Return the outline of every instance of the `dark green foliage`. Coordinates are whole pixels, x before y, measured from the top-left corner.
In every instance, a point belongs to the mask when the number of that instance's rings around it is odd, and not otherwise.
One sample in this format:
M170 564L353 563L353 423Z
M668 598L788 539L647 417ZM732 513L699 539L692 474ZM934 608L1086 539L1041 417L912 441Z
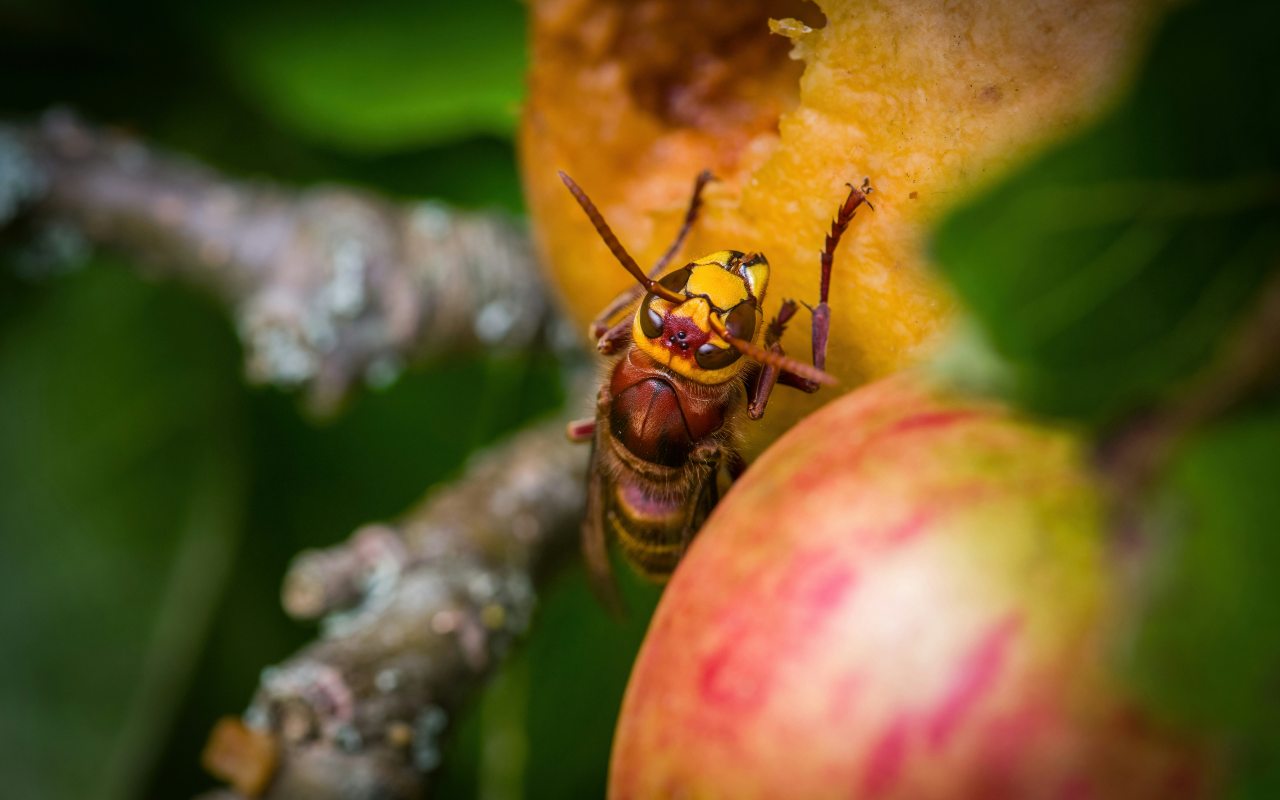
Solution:
M384 151L479 134L506 136L512 132L522 94L525 51L523 6L515 0L490 0L484 3L430 3L419 0L379 0L357 3L289 0L268 5L256 4L214 35L219 60L263 113L309 139L360 152Z
M12 797L53 798L83 796L93 788L103 797L135 797L144 785L203 647L212 612L229 576L244 522L248 490L245 398L234 386L238 357L231 337L210 306L190 296L141 285L109 265L93 264L91 269L59 283L57 293L5 286L23 306L0 319L0 598L0 632L7 657L0 659L0 768Z
M937 232L935 250L944 274L980 321L993 348L1008 365L1014 397L1035 410L1100 422L1159 400L1176 383L1204 365L1280 259L1280 55L1274 40L1280 13L1272 3L1243 1L1226 4L1200 3L1170 17L1130 95L1096 125L1057 146L952 215Z
M1280 375L1246 370L1232 388L1205 376L1225 374L1224 352L1245 340L1273 356L1280 345L1274 331L1253 325L1261 291L1280 274L1280 49L1275 45L1280 9L1262 0L1241 0L1181 7L1168 18L1129 94L1097 123L1056 146L951 215L938 230L935 247L941 268L973 315L985 352L958 365L961 379L997 387L1029 410L1089 424L1104 444L1133 440L1131 432L1152 420L1175 420L1160 434L1170 454L1140 496L1121 499L1124 506L1142 507L1142 540L1126 544L1150 571L1133 603L1132 638L1122 645L1123 670L1139 693L1164 715L1224 736L1236 758L1235 793L1245 797L1275 797L1280 788L1280 628L1275 591L1280 582L1280 403L1271 391ZM1195 391L1195 407L1221 409L1217 415L1178 415L1169 409L1184 408ZM1112 463L1124 485L1146 485Z
M1280 565L1280 536L1276 535L1275 479L1280 475L1280 416L1274 413L1224 423L1184 444L1171 467L1155 512L1178 521L1157 564L1151 613L1136 640L1134 672L1153 699L1184 716L1213 725L1222 724L1251 728L1280 721L1280 705L1263 699L1277 699L1276 667L1280 664L1280 625L1276 625L1275 578Z

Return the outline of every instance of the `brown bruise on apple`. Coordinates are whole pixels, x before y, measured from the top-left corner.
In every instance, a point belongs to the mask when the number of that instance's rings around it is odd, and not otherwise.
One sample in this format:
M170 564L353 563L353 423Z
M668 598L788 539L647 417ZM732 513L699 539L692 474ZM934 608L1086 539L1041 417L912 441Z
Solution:
M609 797L862 798L1080 797L1151 798L1203 796L1207 789L1204 753L1140 713L1108 677L1105 651L1111 598L1100 503L1077 443L1068 436L1021 422L995 406L954 402L901 375L839 399L788 432L747 471L713 513L664 593L630 679L614 742Z
M924 235L938 214L967 190L1000 174L1047 138L1060 136L1094 112L1122 80L1159 3L1107 0L1030 4L1016 0L949 4L918 0L888 2L748 0L532 0L532 65L520 139L523 178L536 238L566 306L581 329L630 279L611 257L555 175L563 168L588 191L640 263L654 262L677 230L696 173L710 167L721 180L707 188L705 211L684 251L686 259L723 248L764 251L774 267L766 313L787 297L816 303L821 241L848 182L873 181L876 212L860 211L837 256L832 288L832 332L828 366L843 384L813 396L777 391L764 422L748 426L748 450L755 452L810 409L854 387L920 360L951 314L952 303L930 273ZM784 342L789 354L809 358L809 325L803 313L794 320ZM769 33L769 19L782 20L787 36Z

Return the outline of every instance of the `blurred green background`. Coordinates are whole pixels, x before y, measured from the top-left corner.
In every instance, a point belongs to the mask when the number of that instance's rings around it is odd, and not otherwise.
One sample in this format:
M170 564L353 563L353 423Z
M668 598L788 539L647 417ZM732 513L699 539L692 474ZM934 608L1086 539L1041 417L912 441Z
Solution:
M1280 798L1280 533L1280 234L1280 6L1269 0L1221 0L1178 5L1165 19L1128 95L1093 124L1050 148L953 213L935 232L934 249L940 270L967 308L976 334L956 340L952 370L962 382L994 391L1027 411L1068 423L1095 438L1098 467L1111 479L1114 565L1129 593L1117 610L1116 671L1156 714L1218 737L1225 745L1229 778L1222 795L1235 798Z
M104 252L60 274L20 279L23 249L0 250L0 771L4 796L27 798L186 797L210 785L196 759L212 720L244 709L262 667L284 658L314 633L278 610L279 579L297 550L337 542L363 522L394 517L459 469L468 453L563 402L552 356L441 361L408 373L389 389L364 392L334 421L308 420L296 396L242 385L240 351L226 315L208 298L178 286L145 282L117 256ZM1181 4L1156 38L1130 94L1101 118L961 207L937 230L933 248L942 273L967 308L968 335L953 337L951 377L1088 432L1105 449L1151 421L1174 417L1198 392L1221 405L1172 437L1163 465L1129 504L1140 510L1152 578L1117 625L1130 631L1116 667L1159 714L1220 735L1236 757L1233 797L1280 797L1280 631L1273 591L1280 577L1280 386L1273 329L1246 330L1260 295L1280 285L1280 50L1273 45L1280 13L1268 0ZM338 180L404 199L435 198L464 207L522 211L511 141L525 56L523 8L513 0L452 4L418 1L143 4L4 0L0 10L0 118L23 119L64 103L96 122L118 125L237 176L259 176L297 186ZM575 564L558 576L541 599L533 634L457 726L440 777L444 797L600 797L616 709L655 591L627 584L630 620L616 625L595 605ZM1264 360L1240 387L1216 374L1231 343L1252 335Z
M309 420L296 396L242 384L240 349L228 317L210 298L175 285L145 281L119 256L102 252L41 279L19 278L23 249L12 245L0 252L0 767L6 798L181 798L214 785L198 767L198 753L215 718L244 710L263 667L285 658L315 632L284 617L277 596L287 562L300 549L339 542L361 523L400 515L433 484L455 474L469 453L562 403L558 368L551 356L459 359L423 366L384 390L363 392L336 420ZM525 58L524 8L514 0L457 4L417 0L152 3L39 0L3 0L0 14L0 119L26 120L55 105L67 105L93 122L121 126L159 145L193 155L234 176L261 177L297 186L338 180L404 199L435 198L466 208L522 209L512 144ZM655 592L627 586L632 616L619 626L597 608L575 563L556 579L541 601L532 636L455 729L440 778L443 797L601 797L614 715Z

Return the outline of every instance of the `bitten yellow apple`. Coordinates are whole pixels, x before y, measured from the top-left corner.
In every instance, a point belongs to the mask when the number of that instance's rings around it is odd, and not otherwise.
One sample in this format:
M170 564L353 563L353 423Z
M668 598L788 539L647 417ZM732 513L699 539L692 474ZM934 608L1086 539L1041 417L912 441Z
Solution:
M829 222L847 189L867 177L875 187L875 212L859 212L837 256L831 293L832 325L828 366L843 386L811 396L785 390L776 393L764 422L747 427L746 451L755 453L804 414L843 391L915 363L932 346L953 305L930 273L925 235L940 213L978 183L998 176L1046 139L1062 135L1084 120L1121 84L1159 2L1152 0L1075 0L1047 3L1000 0L948 3L931 0L705 0L532 0L529 92L519 138L522 172L535 237L565 305L581 329L631 279L617 265L555 174L563 168L591 195L634 256L643 264L655 262L677 231L696 174L710 168L720 180L707 189L705 208L683 252L687 259L723 249L764 252L773 266L767 315L786 297L814 304L818 299L819 254ZM809 319L803 314L793 321L784 342L789 353L808 358Z

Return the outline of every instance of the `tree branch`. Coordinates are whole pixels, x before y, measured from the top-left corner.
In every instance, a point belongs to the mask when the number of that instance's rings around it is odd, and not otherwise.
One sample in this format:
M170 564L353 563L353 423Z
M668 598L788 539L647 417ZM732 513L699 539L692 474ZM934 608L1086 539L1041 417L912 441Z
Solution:
M526 238L511 221L495 215L461 214L430 203L402 207L354 190L329 187L296 192L262 182L236 181L120 134L88 126L65 112L52 112L33 127L0 127L0 226L17 217L38 229L62 229L123 252L155 272L210 289L232 307L248 351L248 373L254 380L307 388L314 408L332 410L353 384L415 358L472 347L517 348L535 345L555 322ZM439 742L451 718L530 622L536 577L551 555L572 542L583 512L587 450L566 441L563 420L527 430L475 457L458 480L440 487L398 524L364 526L343 545L298 555L284 584L283 605L297 619L321 619L322 635L291 658L266 671L245 717L218 724L205 753L206 766L233 786L207 796L364 800L419 797L440 757Z
M523 348L537 342L549 318L549 306L526 234L502 214L461 213L430 202L400 206L352 189L333 186L294 191L270 183L232 180L192 161L154 148L122 134L90 126L64 111L52 111L35 125L0 128L0 226L23 210L42 229L76 232L92 242L118 249L161 273L209 288L231 305L248 352L247 372L253 381L306 387L312 408L332 411L356 380L386 380L408 360L471 348Z
M205 763L244 795L271 798L409 798L419 796L440 757L439 742L450 718L529 624L535 601L534 578L551 553L571 543L583 512L587 450L566 441L563 419L525 431L475 457L458 480L437 489L399 524L366 526L337 548L298 555L285 583L284 604L295 616L310 618L325 614L322 636L282 664L264 671L260 688L241 724L225 723L213 734Z

